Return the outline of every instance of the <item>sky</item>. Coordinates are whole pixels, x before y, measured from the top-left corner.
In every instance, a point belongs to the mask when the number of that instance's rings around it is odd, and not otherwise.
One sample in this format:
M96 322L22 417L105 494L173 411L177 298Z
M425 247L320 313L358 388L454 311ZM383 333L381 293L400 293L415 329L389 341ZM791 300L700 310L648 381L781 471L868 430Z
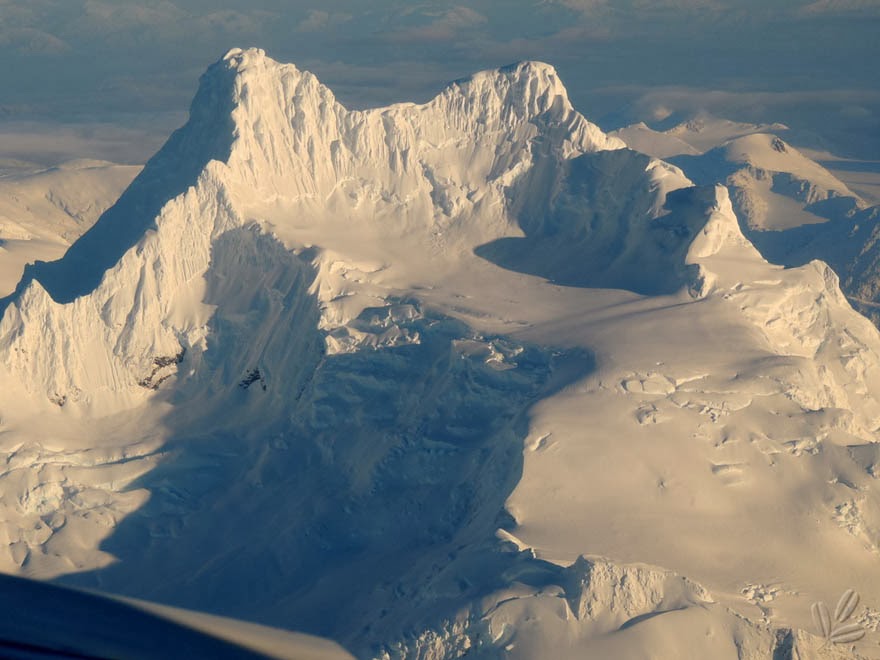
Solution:
M556 66L577 110L607 130L640 120L659 127L701 111L740 121L785 123L792 129L786 137L792 143L864 160L880 160L880 0L480 0L473 2L406 2L399 0L247 0L0 0L0 40L5 58L0 77L0 157L52 162L72 156L100 157L121 162L142 162L182 123L202 71L231 47L259 46L276 59L313 71L347 107L358 108L429 99L447 82L476 71L530 58Z

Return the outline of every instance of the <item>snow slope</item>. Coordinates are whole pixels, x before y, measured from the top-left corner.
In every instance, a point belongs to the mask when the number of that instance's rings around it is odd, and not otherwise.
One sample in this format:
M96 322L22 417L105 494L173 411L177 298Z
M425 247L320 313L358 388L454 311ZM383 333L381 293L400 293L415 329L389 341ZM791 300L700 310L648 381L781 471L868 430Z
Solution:
M699 183L724 182L731 190L733 205L746 234L768 260L787 266L802 266L815 258L829 263L841 279L843 289L860 311L877 322L879 318L876 306L880 301L880 276L876 264L876 236L880 207L871 206L826 169L777 137L767 134L755 134L730 141L700 156L678 156L670 159L684 169L690 178Z
M761 133L775 133L789 129L784 124L776 123L766 125L737 122L703 113L679 123L665 131L668 135L677 137L703 153L722 144L739 138Z
M830 219L846 217L866 207L865 203L842 182L825 169L779 138L770 134L753 134L727 142L701 156L681 156L671 159L699 183L723 182L732 188L735 208L749 230L777 231L808 224L822 223Z
M610 133L620 138L632 149L660 158L668 158L681 155L699 155L736 139L757 134L772 133L788 130L785 125L777 123L767 125L736 122L704 113L700 114L666 128L671 123L668 118L656 129L649 127L643 122L633 123Z
M51 260L59 258L74 240L86 231L113 202L139 171L140 167L117 165L101 161L69 161L51 169L16 167L0 174L0 297L11 293L20 278L25 264L38 259Z
M725 187L694 187L679 168L624 148L574 111L552 66L528 62L456 81L427 103L350 113L310 74L271 60L261 51L235 49L204 74L189 117L118 201L59 261L32 266L4 305L0 322L0 449L7 455L0 479L3 570L330 636L360 657L393 658L642 656L760 658L823 650L811 633L810 604L857 585L865 597L855 615L865 628L878 627L880 513L876 472L880 402L880 334L844 299L833 271L819 261L789 270L766 262L743 235ZM877 658L877 639L865 638L858 651Z
M683 154L690 155L697 155L702 152L678 137L669 133L652 129L643 122L640 122L611 132L625 142L629 148L658 158L667 158Z
M632 125L614 132L632 148L645 154L668 159L683 169L690 179L701 185L723 183L731 189L735 211L743 222L743 228L749 237L760 242L774 239L758 235L754 232L778 231L850 217L868 207L867 203L824 167L767 130L786 128L782 125L762 126L735 123L708 117L683 123L666 131L656 131L643 124Z

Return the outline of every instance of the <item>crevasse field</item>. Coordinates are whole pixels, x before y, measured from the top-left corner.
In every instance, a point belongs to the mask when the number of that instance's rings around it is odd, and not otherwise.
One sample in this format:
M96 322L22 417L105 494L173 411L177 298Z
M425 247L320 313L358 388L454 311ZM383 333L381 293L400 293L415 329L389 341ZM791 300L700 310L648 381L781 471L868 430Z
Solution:
M607 135L575 110L553 66L528 61L451 83L427 103L349 112L312 74L253 50L233 49L203 75L186 123L142 169L81 161L47 172L0 179L0 534L1 572L327 637L358 658L880 658L880 334L870 319L880 307L880 268L875 246L880 214L874 202L775 134L785 127L748 125L707 118L660 132L638 124ZM193 615L146 604L151 610L278 657L346 657L338 645L243 624L197 624ZM61 623L32 633L47 644L78 629ZM849 587L862 596L848 613L834 606ZM818 601L827 602L836 632L824 631ZM88 605L77 589L66 593L73 611ZM14 595L39 589L10 581Z

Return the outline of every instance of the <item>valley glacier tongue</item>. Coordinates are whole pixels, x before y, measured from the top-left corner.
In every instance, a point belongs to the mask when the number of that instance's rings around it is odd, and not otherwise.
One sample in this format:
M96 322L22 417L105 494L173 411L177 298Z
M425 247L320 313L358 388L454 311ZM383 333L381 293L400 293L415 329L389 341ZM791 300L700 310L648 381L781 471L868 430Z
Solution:
M880 335L842 298L836 277L821 261L789 271L766 263L742 235L724 187L695 188L674 166L629 151L574 111L552 67L529 62L455 82L429 103L350 113L310 74L273 61L257 50L233 50L205 74L190 117L119 201L61 261L31 268L0 319L0 441L8 459L0 478L3 569L243 617L335 637L361 656L454 658L470 649L492 657L627 656L645 649L667 656L766 657L795 638L802 649L814 643L807 633L777 634L775 628L809 627L809 604L858 585L876 625L880 531L875 435L880 423Z

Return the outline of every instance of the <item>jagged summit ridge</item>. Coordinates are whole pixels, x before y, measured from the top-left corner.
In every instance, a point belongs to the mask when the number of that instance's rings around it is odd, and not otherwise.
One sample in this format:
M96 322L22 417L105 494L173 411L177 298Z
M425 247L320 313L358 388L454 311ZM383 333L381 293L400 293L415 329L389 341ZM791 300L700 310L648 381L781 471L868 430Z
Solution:
M608 137L573 109L561 82L551 66L529 62L498 70L484 72L451 84L426 105L404 104L364 111L349 111L339 104L332 92L313 75L288 64L278 64L259 50L231 51L212 71L203 85L213 86L213 79L226 81L231 70L234 138L228 166L249 186L257 186L263 195L327 197L340 183L369 181L367 194L406 198L427 179L434 187L472 188L487 181L508 184L534 158L547 151L562 158L604 149L624 147L621 141Z
M569 100L567 90L552 65L537 61L522 61L496 69L482 71L449 83L433 100L421 106L413 103L400 103L387 107L352 112L356 114L386 113L405 108L438 106L441 98L462 97L469 104L469 108L485 122L491 122L491 115L499 106L509 112L512 118L529 120L549 112L555 112L557 117L562 118L575 112ZM289 78L296 81L297 99L302 100L306 94L315 94L324 102L339 105L332 91L321 83L314 74L300 69L293 63L280 63L267 56L263 49L253 48L245 49L233 48L208 70L202 80L203 87L223 86L233 81L232 95L240 98L248 80L238 80L238 77L268 76L280 79ZM599 130L594 135L601 142L608 141L622 147L622 142L604 137ZM193 106L200 104L197 98Z
M347 111L314 75L273 60L257 49L231 51L203 75L186 125L176 132L120 199L60 261L30 268L0 318L0 347L10 379L38 398L70 407L107 400L92 412L131 406L149 394L137 385L151 372L154 361L187 351L190 358L204 351L210 310L196 303L204 297L204 275L212 263L212 244L223 234L248 223L264 224L269 216L280 234L291 220L312 225L335 224L351 230L370 231L374 241L410 233L450 256L517 230L516 199L553 194L552 183L564 162L581 154L624 147L574 111L555 72L547 65L525 63L453 83L425 105L405 104L365 111ZM318 288L329 300L340 295L335 285ZM344 322L361 311L352 305L337 321Z
M534 117L555 109L561 114L571 114L574 110L569 100L567 91L553 66L539 61L521 61L498 69L480 72L453 82L447 88L446 93L460 92L467 96L476 97L494 93L510 108L524 112L526 116Z
M397 208L397 216L432 217L414 193L418 188L431 190L431 206L439 201L446 215L456 215L460 200L488 181L500 189L512 183L536 159L546 155L556 160L598 150L624 148L623 141L609 137L572 108L563 85L550 65L530 61L478 74L451 84L426 105L404 104L364 111L347 111L312 73L272 60L261 49L233 49L209 68L201 78L186 125L176 131L114 207L59 262L28 267L17 294L34 278L59 302L69 302L95 289L104 273L151 228L163 206L195 184L209 162L216 160L229 166L223 179L263 198L318 199L332 195L410 202L410 208ZM449 169L448 160L464 160L466 166ZM499 227L488 227L488 236L499 232ZM316 216L322 204L309 210ZM9 301L0 301L0 314Z

